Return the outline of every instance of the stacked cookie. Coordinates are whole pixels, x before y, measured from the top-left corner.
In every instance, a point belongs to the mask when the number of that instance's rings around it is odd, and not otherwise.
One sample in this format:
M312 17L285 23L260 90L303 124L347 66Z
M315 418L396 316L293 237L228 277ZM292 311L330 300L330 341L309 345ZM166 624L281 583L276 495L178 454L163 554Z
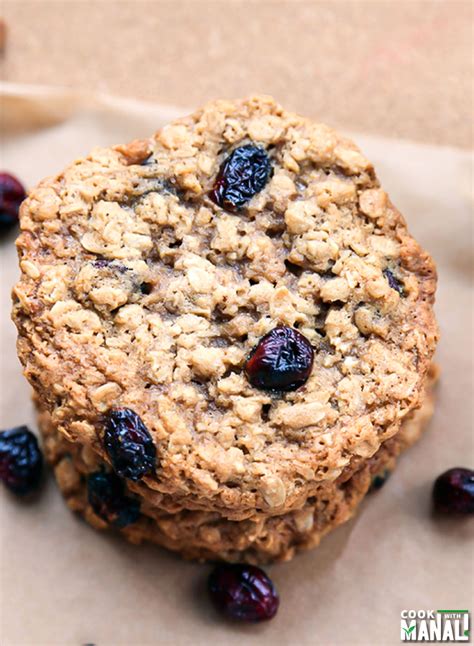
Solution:
M234 102L219 101L162 129L150 139L96 151L38 186L23 205L18 244L22 276L14 291L14 318L19 331L18 352L35 394L46 453L69 505L96 527L114 526L132 541L150 540L193 558L262 561L290 558L298 548L315 546L323 535L351 516L369 489L373 476L393 467L395 457L419 435L432 407L430 363L438 335L432 309L436 279L433 261L410 236L403 219L380 186L373 169L354 144L323 125L287 112L266 96Z

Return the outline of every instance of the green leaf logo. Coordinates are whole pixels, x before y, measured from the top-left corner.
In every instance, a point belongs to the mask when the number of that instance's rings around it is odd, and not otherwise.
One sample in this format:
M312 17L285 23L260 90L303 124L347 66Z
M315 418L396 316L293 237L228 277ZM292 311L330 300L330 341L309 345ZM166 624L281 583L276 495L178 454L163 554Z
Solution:
M409 629L403 628L403 629L407 635L407 636L410 635L410 634L414 629L416 625L415 623L414 625L412 625Z

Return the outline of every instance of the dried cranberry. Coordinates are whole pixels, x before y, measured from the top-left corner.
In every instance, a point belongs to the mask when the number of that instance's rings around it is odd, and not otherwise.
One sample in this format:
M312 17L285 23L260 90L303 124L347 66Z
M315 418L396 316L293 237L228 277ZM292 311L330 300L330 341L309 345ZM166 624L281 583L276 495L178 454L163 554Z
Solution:
M146 474L154 470L156 462L156 450L149 432L139 416L132 410L128 408L115 408L108 413L104 438L105 448L116 473L123 477L136 481L140 479Z
M24 188L17 178L5 172L0 172L0 227L2 231L8 229L18 222L18 216L20 204L26 198L26 193Z
M136 521L140 514L140 506L139 501L125 495L123 482L116 474L99 471L89 475L87 482L88 500L94 512L101 518L108 523L118 528L122 528Z
M208 582L208 588L211 600L217 609L231 619L248 622L258 622L268 620L275 616L279 605L279 598L276 590L270 578L258 567L242 564L220 564L210 574Z
M25 425L0 433L0 479L13 493L21 495L29 493L35 489L39 484L42 472L43 458L35 436Z
M263 337L252 351L245 365L245 370L251 384L258 388L266 390L288 391L295 390L306 382L311 372L314 356L314 352L309 340L296 329L284 326L280 326L275 328Z
M369 492L377 491L383 487L390 476L391 472L387 469L386 469L381 472L373 476L370 487Z
M234 150L221 165L213 188L209 197L219 206L231 211L240 207L247 203L252 197L263 189L272 173L272 167L266 151L260 147L252 145L245 145Z
M403 283L397 278L395 276L389 269L385 269L383 272L391 289L393 289L399 293L400 295L404 295L404 290Z
M119 273L124 273L131 270L123 265L112 260L102 258L97 260L92 263L96 268L101 269L107 268L111 270L121 272Z
M436 479L433 490L433 499L435 510L442 513L451 514L469 514L474 513L474 470L458 467L447 470Z

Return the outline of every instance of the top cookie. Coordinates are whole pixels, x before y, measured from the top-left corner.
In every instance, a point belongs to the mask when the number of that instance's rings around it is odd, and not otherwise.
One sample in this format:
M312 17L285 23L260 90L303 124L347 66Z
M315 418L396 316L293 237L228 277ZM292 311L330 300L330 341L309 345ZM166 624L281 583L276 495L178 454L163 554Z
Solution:
M116 468L141 494L168 509L214 509L236 520L256 512L278 514L302 505L322 481L345 476L399 430L401 420L418 405L438 333L432 310L436 280L434 263L409 234L404 221L379 184L372 166L355 145L326 126L287 112L267 96L238 101L218 101L162 129L151 139L94 151L35 188L22 206L18 247L22 276L14 291L14 318L19 330L18 351L27 376L60 432Z

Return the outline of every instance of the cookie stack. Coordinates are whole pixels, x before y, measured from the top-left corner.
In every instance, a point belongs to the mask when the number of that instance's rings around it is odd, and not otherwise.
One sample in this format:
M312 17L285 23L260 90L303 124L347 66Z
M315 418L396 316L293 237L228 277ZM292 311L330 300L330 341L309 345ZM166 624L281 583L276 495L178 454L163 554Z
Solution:
M353 515L374 480L393 467L396 456L419 436L432 408L432 358L438 335L432 308L436 283L434 263L409 234L403 219L382 189L371 165L354 144L327 127L287 112L266 96L239 101L219 101L162 129L149 139L95 151L35 188L22 206L19 250L21 277L14 290L14 319L19 330L18 352L34 392L47 457L69 506L97 528L115 527L133 542L150 540L191 558L260 561L290 559L297 549L316 546L323 535Z

